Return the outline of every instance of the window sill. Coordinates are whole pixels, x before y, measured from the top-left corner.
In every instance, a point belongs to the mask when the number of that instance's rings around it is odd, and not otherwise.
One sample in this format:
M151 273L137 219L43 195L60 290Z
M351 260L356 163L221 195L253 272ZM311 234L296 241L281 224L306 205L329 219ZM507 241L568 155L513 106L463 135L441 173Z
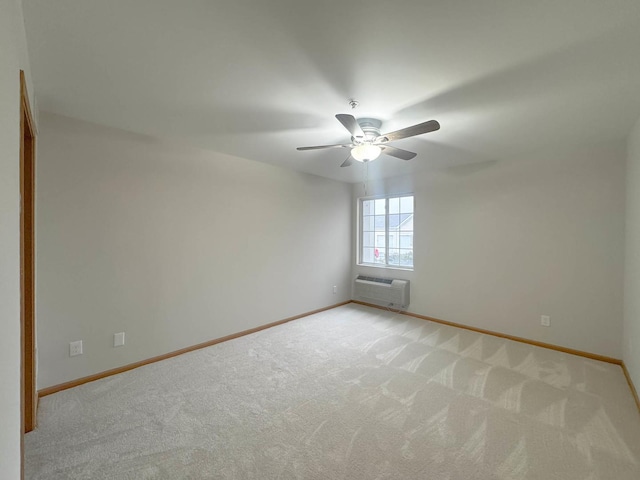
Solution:
M414 271L414 267L404 267L400 266L384 265L376 264L360 263L355 264L360 267L366 267L382 269L389 270Z

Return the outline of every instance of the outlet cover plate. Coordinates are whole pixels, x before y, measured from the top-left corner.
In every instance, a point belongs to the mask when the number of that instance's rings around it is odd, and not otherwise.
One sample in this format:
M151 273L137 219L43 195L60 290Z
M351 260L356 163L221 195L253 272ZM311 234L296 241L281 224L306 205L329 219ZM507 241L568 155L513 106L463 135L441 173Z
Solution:
M71 357L84 354L83 353L83 344L82 339L78 341L70 342L69 347L69 353L70 357Z
M550 317L546 315L542 315L540 318L540 322L542 326L550 327Z
M121 332L119 333L114 334L114 347L124 346L125 342L125 332Z

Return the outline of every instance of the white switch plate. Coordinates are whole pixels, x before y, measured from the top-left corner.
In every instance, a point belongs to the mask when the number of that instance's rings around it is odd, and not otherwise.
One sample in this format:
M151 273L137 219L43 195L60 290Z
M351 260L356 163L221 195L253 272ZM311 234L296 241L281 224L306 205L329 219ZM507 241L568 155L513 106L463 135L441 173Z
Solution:
M337 294L337 286L334 285L333 288L333 294Z
M542 315L540 318L540 322L542 326L546 326L549 327L550 325L550 317L545 315Z
M121 332L119 333L114 334L114 347L124 346L125 342L125 332Z
M69 353L70 357L71 357L83 354L83 344L82 339L78 341L70 342L69 347Z

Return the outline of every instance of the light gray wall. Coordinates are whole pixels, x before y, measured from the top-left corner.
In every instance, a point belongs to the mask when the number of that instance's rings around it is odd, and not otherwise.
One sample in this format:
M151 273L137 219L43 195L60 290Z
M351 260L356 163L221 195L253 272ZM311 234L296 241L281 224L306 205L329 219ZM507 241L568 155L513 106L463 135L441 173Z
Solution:
M640 118L629 136L626 176L626 239L625 272L623 348L623 359L633 380L636 389L640 389Z
M30 78L26 48L26 40L21 5L18 0L0 0L0 283L0 382L0 477L8 479L18 479L20 474L20 282L20 195L19 172L20 132L20 91L19 70L24 70L28 79L32 111L35 112L33 90L30 86Z
M38 335L40 362L39 389L348 300L350 296L351 220L350 185L239 158L166 143L142 136L45 113L41 114L38 183ZM83 339L85 355L69 358L69 341ZM112 348L113 333L126 331L126 346Z
M361 272L381 276L406 278L412 281L410 311L454 322L621 359L624 226L624 143L620 142L569 152L540 152L506 162L491 162L369 183L369 194L415 192L415 272L354 267L353 275ZM551 327L540 326L540 315L551 316ZM362 185L354 185L353 207L357 197L363 194ZM430 161L418 158L413 161Z

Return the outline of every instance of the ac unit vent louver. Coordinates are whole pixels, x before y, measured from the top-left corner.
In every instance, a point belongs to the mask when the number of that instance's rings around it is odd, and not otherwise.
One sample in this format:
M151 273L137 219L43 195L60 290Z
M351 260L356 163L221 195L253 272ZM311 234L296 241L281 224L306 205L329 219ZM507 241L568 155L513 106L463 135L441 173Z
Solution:
M407 280L382 278L359 275L354 282L354 298L361 299L385 306L404 309L410 304L410 282Z

